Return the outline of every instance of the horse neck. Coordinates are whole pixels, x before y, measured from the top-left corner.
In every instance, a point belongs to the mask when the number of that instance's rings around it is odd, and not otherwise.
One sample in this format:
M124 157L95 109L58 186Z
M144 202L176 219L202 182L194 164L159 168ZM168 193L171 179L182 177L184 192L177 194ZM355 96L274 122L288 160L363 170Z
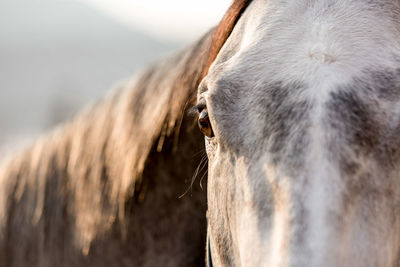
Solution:
M74 119L38 141L24 152L0 167L0 248L6 252L0 258L0 265L4 262L6 266L23 266L28 262L43 266L59 266L101 259L96 265L106 264L105 258L115 258L132 259L132 252L123 249L140 243L144 252L153 247L167 250L166 242L159 242L172 236L176 242L174 250L177 260L193 261L198 258L186 255L203 255L204 249L197 249L204 244L204 223L205 202L203 194L196 191L193 198L177 200L187 186L184 181L191 178L197 162L190 157L203 146L199 135L189 133L190 123L185 120L180 124L185 104L196 87L202 73L202 58L201 53L207 45L208 36L196 45L156 65L97 104L83 112ZM177 153L173 153L174 131L181 128L181 135ZM196 232L189 243L185 233ZM164 149L155 142L161 137L164 141ZM104 248L110 249L114 253L104 253ZM193 142L193 138L200 138L200 142ZM197 251L187 251L196 247ZM165 257L156 257L164 261Z

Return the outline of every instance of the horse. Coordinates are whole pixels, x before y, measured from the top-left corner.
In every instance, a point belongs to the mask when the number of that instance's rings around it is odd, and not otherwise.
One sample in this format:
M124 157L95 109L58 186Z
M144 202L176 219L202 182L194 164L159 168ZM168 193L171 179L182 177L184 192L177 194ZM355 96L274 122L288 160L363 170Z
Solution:
M99 102L3 163L0 168L0 266L127 266L203 266L205 261L212 266L399 266L400 239L398 210L400 198L398 172L400 135L399 106L399 28L400 2L391 0L306 0L302 1L234 0L219 25L190 47L154 65L126 84L121 85ZM177 197L186 190L185 178L189 180L199 161L190 155L204 148L208 162L201 161L200 169L207 165L207 194L196 188L181 200ZM187 110L194 110L195 118Z
M399 119L400 89L400 2L391 0L314 0L292 1L253 0L240 18L199 87L196 107L199 114L199 126L205 137L208 160L208 261L215 266L326 266L400 266L400 176L400 123Z

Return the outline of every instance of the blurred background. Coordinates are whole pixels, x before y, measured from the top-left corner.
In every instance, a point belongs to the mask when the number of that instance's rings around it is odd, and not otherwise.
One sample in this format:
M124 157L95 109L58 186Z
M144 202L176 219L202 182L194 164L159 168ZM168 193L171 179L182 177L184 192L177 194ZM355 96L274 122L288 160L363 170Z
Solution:
M216 24L223 15L229 4L230 0L88 0L0 0L0 152L17 145L28 142L53 126L70 117L85 105L98 98L119 81L126 79L150 63L194 41Z

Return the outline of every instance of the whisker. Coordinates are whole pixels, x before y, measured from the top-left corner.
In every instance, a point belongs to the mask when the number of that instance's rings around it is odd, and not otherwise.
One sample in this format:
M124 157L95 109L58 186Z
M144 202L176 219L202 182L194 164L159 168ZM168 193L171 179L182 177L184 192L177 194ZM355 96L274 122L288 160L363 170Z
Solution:
M204 148L194 154L192 157L193 158L194 158L199 155L201 154L202 158L205 154L206 153Z
M200 183L199 183L201 190L203 190L204 192L203 183L202 185L203 180L206 176L208 174L208 170L206 170L200 180Z
M185 196L188 192L192 190L194 182L196 179L196 178L201 171L205 169L204 168L207 164L208 163L208 159L207 156L203 156L201 160L192 177L191 182L187 189L179 198L181 198Z

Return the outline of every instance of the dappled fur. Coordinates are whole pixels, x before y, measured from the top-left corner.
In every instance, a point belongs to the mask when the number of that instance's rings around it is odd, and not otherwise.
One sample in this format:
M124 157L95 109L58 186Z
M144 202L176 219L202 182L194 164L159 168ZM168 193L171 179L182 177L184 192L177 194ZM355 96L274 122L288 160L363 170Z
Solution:
M214 266L340 267L400 267L400 176L399 140L400 132L400 44L399 40L400 2L391 0L341 0L281 1L253 0L213 64L199 91L198 101L207 111L214 135L206 143L209 162L208 177L208 236Z

